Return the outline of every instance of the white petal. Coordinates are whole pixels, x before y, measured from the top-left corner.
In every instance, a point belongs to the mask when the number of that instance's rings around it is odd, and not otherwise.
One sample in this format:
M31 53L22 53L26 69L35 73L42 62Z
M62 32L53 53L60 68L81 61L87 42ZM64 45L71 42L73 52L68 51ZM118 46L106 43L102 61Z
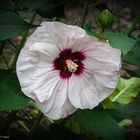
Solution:
M19 79L22 90L26 95L34 99L37 97L35 96L39 96L40 101L42 101L46 98L43 99L43 97L50 96L50 93L47 92L47 88L45 87L48 83L48 87L52 85L52 81L54 83L54 87L56 85L60 78L58 72L53 70L53 64L47 62L51 59L52 56L51 55L52 53L56 54L55 53L54 51L50 53L50 56L48 53L48 56L41 53L47 52L47 50L43 50L46 44L42 44L38 43L40 44L34 44L36 45L32 47L32 49L26 47L21 50L20 55L19 55L16 67L17 75ZM37 46L40 45L39 47ZM38 51L36 50L39 49ZM45 92L42 92L43 91Z
M116 88L117 80L119 76L119 74L114 75L108 74L110 75L106 74L108 75L103 74L105 75L100 74L99 76L99 73L86 73L91 76L91 83L96 89L99 95L99 102L100 102L110 95L114 90Z
M43 22L40 27L38 27L34 33L29 37L25 45L26 46L30 46L36 42L46 42L48 43L57 45L57 47L61 49L62 51L63 49L68 47L68 49L76 38L80 38L86 35L86 32L81 28L77 26L67 25L60 22Z
M84 54L86 55L86 59L83 62L85 68L85 72L91 75L93 75L93 82L99 94L100 100L101 101L111 94L115 88L116 86L117 80L120 75L121 59L121 54L120 50L116 49L110 47L108 43L104 42L101 42L97 44L96 45L96 41L91 50L92 51L85 51Z
M56 45L55 44L51 44L47 43L37 42L38 43L34 43L30 48L29 46L29 51L36 53L39 55L44 56L44 60L50 63L52 63L56 57L57 58L59 55L60 51Z
M75 111L76 111L76 108L72 105L67 97L67 82L63 81L60 82L62 83L60 83L55 87L53 92L51 98L47 99L43 102L40 102L37 98L36 101L39 107L44 114L50 118L54 120L57 120L61 118L65 118L67 116L71 114Z
M76 38L73 42L73 45L72 43L71 47L73 51L73 52L78 51L80 51L84 53L86 51L90 52L94 50L92 49L96 49L96 45L94 44L100 44L97 42L100 42L98 38L90 36L86 34L86 35L80 38Z
M84 75L86 74L82 74L79 76L72 75L70 79L69 78L69 83L68 96L71 103L77 108L84 109L88 108L92 109L93 107L97 106L99 102L99 97L97 96L99 96L96 89L92 84L90 79L91 78Z
M88 61L88 67L91 67L89 68L99 71L97 70L102 70L99 68L103 67L107 69L112 69L112 65L116 65L115 69L117 70L120 70L121 64L120 65L121 59L121 51L119 49L111 48L109 44L109 43L106 42L98 39L87 35L82 38L78 39L75 40L74 44L72 44L73 52L78 51L82 51L85 56L85 62L82 62L86 65ZM105 67L107 66L102 63L108 63L108 67ZM96 63L96 65L93 64ZM119 64L119 68L118 66ZM117 69L116 68L117 66Z
M95 46L93 45L92 49L89 51L85 51L84 53L86 56L85 62L84 63L87 68L89 68L89 67L94 71L104 71L102 70L109 71L119 71L121 66L121 51L117 49L113 48L110 47L108 43L104 42L103 42L96 44L96 43L95 41Z
M111 48L107 42L103 41L100 40L94 37L86 36L82 38L84 39L78 39L72 44L73 52L76 51L82 51L85 56L85 60L81 62L84 64L84 72L91 78L87 78L92 82L90 82L96 89L98 93L99 97L99 101L101 101L112 93L116 86L117 80L120 74L121 60L121 51L117 49L113 48Z
M52 72L48 72L44 77L41 77L41 80L36 82L36 84L32 86L34 86L34 91L32 91L36 96L37 99L41 102L43 102L45 100L50 99L53 93L56 89L57 85L61 84L60 83L60 79L61 80L57 72L55 71L50 71Z

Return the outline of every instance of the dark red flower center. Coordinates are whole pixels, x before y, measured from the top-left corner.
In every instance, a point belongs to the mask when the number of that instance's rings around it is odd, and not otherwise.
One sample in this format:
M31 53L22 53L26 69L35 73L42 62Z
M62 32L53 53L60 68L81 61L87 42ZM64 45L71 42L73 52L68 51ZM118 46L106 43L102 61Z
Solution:
M85 54L84 56L83 52L78 51L74 52L72 52L72 49L64 49L64 50L60 52L59 57L55 59L53 63L54 67L55 70L59 70L60 72L60 77L64 79L66 79L70 77L71 77L72 74L79 75L83 72L84 66L82 62L85 58Z

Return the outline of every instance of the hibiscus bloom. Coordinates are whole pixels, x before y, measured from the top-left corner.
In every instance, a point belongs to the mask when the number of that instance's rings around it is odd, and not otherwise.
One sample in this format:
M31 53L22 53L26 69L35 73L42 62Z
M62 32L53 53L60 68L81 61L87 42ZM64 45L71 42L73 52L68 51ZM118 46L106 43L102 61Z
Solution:
M40 27L38 27L34 33L28 38L24 48L21 51L18 59L16 68L21 87L24 94L36 101L37 104L43 113L47 116L52 119L58 119L63 118L73 113L77 108L84 109L91 109L95 107L103 100L112 93L116 86L116 81L119 76L121 60L121 54L120 50L110 47L109 43L100 40L94 37L90 36L81 28L76 26L68 25L58 22L43 22Z

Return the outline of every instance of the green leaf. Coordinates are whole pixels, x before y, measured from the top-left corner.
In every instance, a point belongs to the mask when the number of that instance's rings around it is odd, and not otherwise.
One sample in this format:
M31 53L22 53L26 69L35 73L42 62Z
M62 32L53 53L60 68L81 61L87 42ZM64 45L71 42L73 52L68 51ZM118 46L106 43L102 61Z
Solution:
M64 6L61 4L48 3L46 4L41 7L37 9L38 14L43 17L51 18L56 17L64 17Z
M12 37L23 34L26 31L37 26L29 24L23 20L15 13L11 11L0 10L0 20L1 18L0 23L0 40L4 40L9 38Z
M140 67L140 53L139 55L139 56L138 56L132 52L129 53L123 57L123 61L127 62L127 63L135 65ZM140 47L136 50L139 52L140 52Z
M124 140L124 135L123 131L118 125L114 119L107 113L103 110L97 110L93 109L95 110L81 110L77 111L75 115L76 115L76 117L79 121L82 127L87 131L102 137L106 140Z
M134 46L136 42L134 39L130 38L126 35L122 33L115 33L109 32L105 32L105 34L107 38L108 39L110 44L113 48L117 48L121 50L124 56L125 55L134 47Z
M133 123L132 120L128 119L126 119L122 120L119 124L119 126L121 126L122 127L131 125Z
M138 67L140 67L140 40L139 38L136 42L135 46L134 46L130 52L129 52L124 56L123 57L123 61L130 64L134 65ZM140 69L136 69L138 70L129 71L127 70L129 74L133 76L140 77Z
M140 69L136 69L138 70L128 71L127 69L127 71L131 76L135 77L139 77L140 79Z
M135 100L135 101L128 104L123 105L116 102L114 104L115 108L113 109L109 109L105 110L106 112L110 114L113 118L119 122L119 123L125 119L136 120L136 121L140 121L140 101Z
M118 108L115 108L111 109L107 109L105 110L111 117L115 119L118 123L127 118L129 118L129 116L123 112L117 109ZM115 107L116 107L116 106L115 105Z
M33 0L35 1L29 0L19 0L19 6L22 6L27 8L31 10L34 10L39 8L48 2L48 0Z
M14 8L14 3L10 0L0 0L0 9L2 9L13 10Z
M122 104L127 104L131 102L134 98L135 97L137 96L139 91L140 91L140 79L138 78L134 78L126 79L120 78L120 79L117 85L117 88L114 92L110 97L110 99L114 102L118 102Z
M19 3L21 5L31 10L36 10L39 15L43 17L51 18L56 17L64 17L64 2L62 1L57 1L57 2L49 0L34 0L34 2L31 1L33 0L20 0Z
M80 134L80 130L81 132L79 122L73 117L72 117L69 119L68 120L65 124L65 128L66 127L72 132L76 134Z
M120 111L121 113L122 111L124 115L125 113L126 118L129 119L140 121L140 101L135 101L131 103L126 105L117 104L115 105L116 109Z
M45 135L46 136L45 139L42 138L41 140L83 140L82 136L80 135L75 134L70 131L68 130L70 129L68 129L62 125L60 124L56 124L54 123L50 125L49 128L49 133L47 133L47 136ZM36 140L38 140L42 137L40 137Z
M101 102L102 105L104 109L109 109L114 108L114 106L111 100L109 99L111 98L107 98Z
M96 31L91 28L89 22L85 23L83 25L84 30L88 33L86 34L88 34L92 36L96 36Z
M97 32L91 28L88 22L84 24L83 23L83 27L87 33L88 34L92 36L94 36L102 40L107 40L107 38L105 34L101 32Z
M128 63L132 64L136 66L139 66L140 68L140 39L138 40L137 40L135 45L130 52L123 57L123 61L127 62Z
M12 71L8 70L0 70L0 83L8 76L10 75Z
M27 98L21 91L21 89L17 78L16 73L12 72L13 73L8 73L7 77L5 72L3 72L4 76L0 79L4 79L0 81L0 111L7 110L14 110L23 108L30 100L31 102L31 99ZM2 76L2 71L1 74ZM5 76L5 80L4 78Z

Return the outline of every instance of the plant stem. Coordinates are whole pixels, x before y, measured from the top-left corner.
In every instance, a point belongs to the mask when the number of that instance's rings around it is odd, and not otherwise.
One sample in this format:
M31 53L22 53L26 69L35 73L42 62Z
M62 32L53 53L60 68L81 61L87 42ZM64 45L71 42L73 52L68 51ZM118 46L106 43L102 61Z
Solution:
M17 48L14 44L10 39L6 40L12 45L14 49L18 49Z
M101 33L103 33L105 29L103 27L101 30Z
M88 13L88 9L89 3L90 0L85 0L85 3L83 8L82 15L81 17L78 25L81 26L82 26L83 22L84 23Z
M2 52L1 56L5 65L8 70L9 70L9 67L7 63L4 55L3 54Z
M130 36L133 31L134 30L136 25L140 18L140 10L139 10L135 18L132 23L132 24L127 33L128 36Z
M17 60L18 58L18 56L21 50L24 46L29 32L29 31L30 30L26 31L23 35L18 48L17 49L16 54L10 67L11 69L15 69ZM32 16L30 21L29 22L31 25L35 19L36 15L36 12L34 12Z
M21 109L21 110L28 119L30 122L31 120L31 119L29 115L23 110L25 109Z
M2 41L0 41L0 56L2 54L3 50L4 49L6 44L6 40Z
M37 117L32 126L30 130L29 137L32 138L32 136L33 136L38 125L40 121L43 116L43 114L40 110L37 115Z

